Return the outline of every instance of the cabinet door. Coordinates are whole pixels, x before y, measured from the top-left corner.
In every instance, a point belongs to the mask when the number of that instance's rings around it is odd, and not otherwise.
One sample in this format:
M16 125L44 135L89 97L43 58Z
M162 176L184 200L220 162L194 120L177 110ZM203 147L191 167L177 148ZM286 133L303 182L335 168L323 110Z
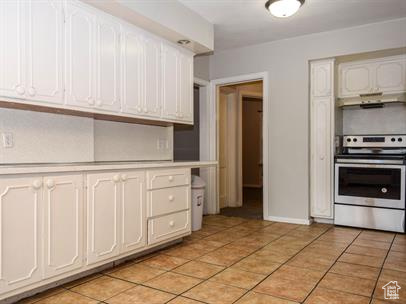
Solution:
M122 204L121 213L122 223L121 228L122 240L122 252L129 252L144 247L146 244L146 214L145 207L146 209L145 194L145 172L129 172L122 174L122 198L121 200Z
M119 78L120 50L119 46L120 30L120 25L107 16L101 14L97 16L96 25L96 70L95 74L96 86L96 107L103 110L115 111L119 111L121 106L120 103Z
M63 175L61 176L50 176L44 178L44 207L45 211L44 226L44 273L45 277L50 277L82 267L83 219L83 175Z
M386 59L381 61L376 64L375 73L375 80L374 78L375 85L374 90L375 92L392 93L398 93L406 91L406 56L399 56Z
M311 68L311 95L314 97L321 97L330 96L332 93L332 74L331 72L333 68L330 64L322 61L323 62L312 63Z
M179 90L178 85L179 77L178 50L169 46L162 44L161 62L162 66L162 73L161 77L162 81L162 117L167 119L174 120L178 119L178 106Z
M193 122L193 60L193 56L185 54L180 54L179 59L179 78L179 107L178 119L188 122Z
M311 159L311 216L316 217L321 217L332 218L332 162L333 162L331 149L332 145L332 121L332 101L330 97L313 99L311 105Z
M41 254L42 234L41 230L42 212L42 197L41 193L42 179L33 177L23 177L19 178L0 178L0 227L1 231L0 248L0 289L2 293L14 289L39 281L41 278Z
M87 264L92 264L116 256L119 252L119 233L118 229L119 225L120 206L120 175L117 173L100 173L98 174L91 174L87 175L87 253L88 255Z
M350 64L343 64L339 66L339 97L351 97L358 96L361 94L371 93L373 89L373 71L374 69L373 64L357 63L352 63Z
M161 113L161 84L160 80L161 68L160 58L161 60L160 44L158 41L150 37L144 37L143 43L144 47L144 71L143 73L145 94L144 103L144 115L155 117L160 117Z
M93 107L95 101L94 90L95 86L94 71L95 26L95 19L93 13L88 8L76 1L67 1L66 8L66 25L65 38L66 42L65 53L65 69L66 75L65 79L66 87L66 103L69 105L83 107Z
M27 11L26 23L27 22L25 43L26 42L27 65L26 72L26 94L27 99L58 104L63 104L63 92L62 65L63 59L62 54L63 30L63 21L62 2L57 0L43 0L41 1L33 0L26 1Z
M129 27L124 29L122 36L122 112L140 115L143 111L144 102L143 77L143 48L141 34L134 29Z
M26 65L24 61L25 56L24 51L24 35L25 21L24 10L25 6L23 1L0 1L0 84L0 96L15 98L23 98L25 93L24 70Z

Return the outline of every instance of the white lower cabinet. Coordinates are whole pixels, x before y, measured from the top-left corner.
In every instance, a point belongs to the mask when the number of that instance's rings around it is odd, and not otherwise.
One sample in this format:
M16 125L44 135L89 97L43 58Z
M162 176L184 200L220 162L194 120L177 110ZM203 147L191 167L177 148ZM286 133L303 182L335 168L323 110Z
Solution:
M185 210L187 211L183 211L159 217L148 221L148 243L153 244L162 242L180 235L183 235L190 232L191 226L191 217L190 210Z
M92 264L118 255L120 250L119 241L119 235L120 197L120 184L121 178L119 173L115 172L111 173L105 173L87 174L87 229L87 264Z
M83 261L83 174L77 175L61 175L44 177L44 241L44 273L45 277L50 277L82 267Z
M41 280L42 236L41 232L43 203L42 196L42 179L37 177L22 177L10 178L6 177L0 179L0 236L0 294L15 289L26 286Z
M121 217L122 221L121 230L122 253L132 251L144 247L146 244L146 232L147 226L146 222L145 183L145 172L127 172L122 174L121 178L122 180L122 200Z

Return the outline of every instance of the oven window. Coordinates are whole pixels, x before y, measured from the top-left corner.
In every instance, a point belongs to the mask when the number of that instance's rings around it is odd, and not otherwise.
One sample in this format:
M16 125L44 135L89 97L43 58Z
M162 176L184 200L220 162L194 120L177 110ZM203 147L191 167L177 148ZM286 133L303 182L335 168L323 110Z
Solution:
M385 168L375 168L353 167L339 167L339 185L338 189L339 195L346 196L351 196L373 198L379 198L395 200L400 200L401 196L401 169Z

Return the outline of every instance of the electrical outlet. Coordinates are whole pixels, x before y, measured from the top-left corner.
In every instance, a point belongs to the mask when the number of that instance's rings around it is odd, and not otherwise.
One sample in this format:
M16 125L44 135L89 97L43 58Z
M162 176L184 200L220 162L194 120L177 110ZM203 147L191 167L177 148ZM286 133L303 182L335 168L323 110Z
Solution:
M3 147L5 148L12 148L14 144L13 135L13 134L8 132L5 132L3 133L2 134Z

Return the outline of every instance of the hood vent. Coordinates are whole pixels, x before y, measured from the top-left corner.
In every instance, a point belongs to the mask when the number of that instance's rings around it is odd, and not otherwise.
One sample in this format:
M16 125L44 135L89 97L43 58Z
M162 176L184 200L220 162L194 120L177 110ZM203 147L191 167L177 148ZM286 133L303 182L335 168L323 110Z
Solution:
M360 94L359 97L343 98L337 98L337 106L342 107L359 106L362 108L377 108L382 107L386 104L391 103L406 103L406 93L396 94L390 94L384 95L381 93L373 93L369 94Z

